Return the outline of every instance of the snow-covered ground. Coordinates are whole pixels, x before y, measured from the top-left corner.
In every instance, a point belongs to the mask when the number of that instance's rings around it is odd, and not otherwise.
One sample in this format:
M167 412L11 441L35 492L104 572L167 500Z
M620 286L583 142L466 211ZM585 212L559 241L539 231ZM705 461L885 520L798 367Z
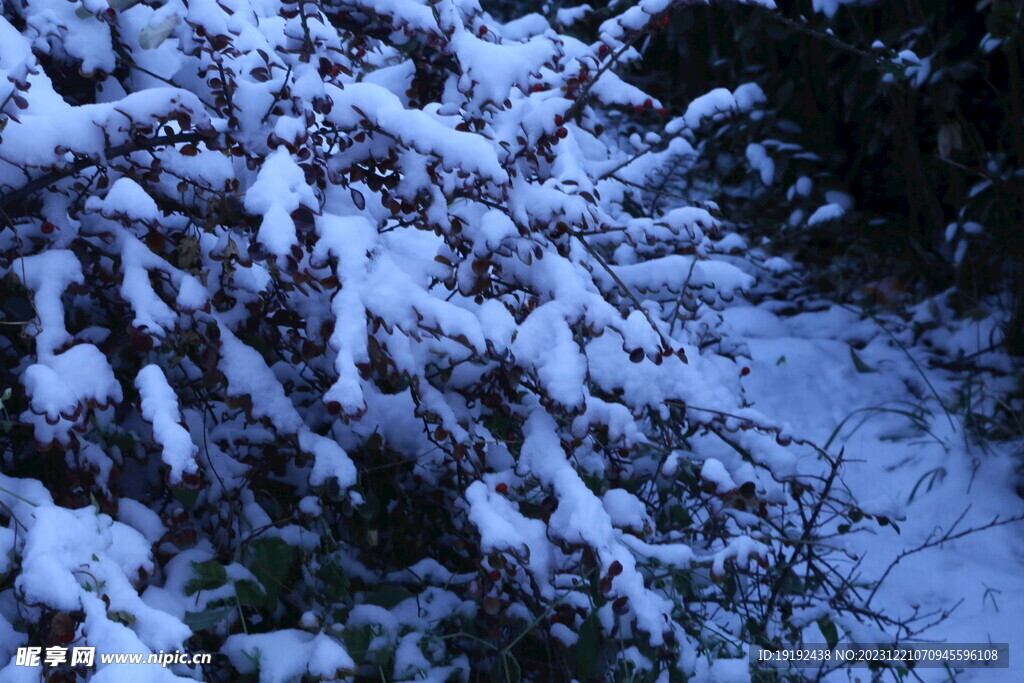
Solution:
M845 537L850 548L863 559L862 577L879 576L901 552L922 545L931 534L947 530L963 515L957 530L980 526L1024 512L1024 503L1014 490L1012 444L996 443L984 449L968 440L960 416L943 411L933 393L948 398L963 379L928 367L926 349L919 346L906 351L873 321L838 306L788 317L771 313L782 307L771 303L731 308L723 313L729 326L747 340L752 358L751 373L742 380L749 399L760 412L791 423L794 432L824 445L842 421L847 421L828 449L834 453L845 445L846 483L867 511L893 510L900 532L876 525L877 533L859 532ZM966 669L955 680L1021 680L1024 665L1014 661L1024 650L1024 522L988 529L906 557L893 569L871 604L898 618L958 606L952 616L922 634L920 639L950 642L1010 642L1010 670ZM912 413L924 407L928 434L916 429L909 416L873 409L888 408ZM942 680L948 676L940 669L918 670L925 680ZM851 355L851 343L865 347ZM853 669L862 679L866 669Z

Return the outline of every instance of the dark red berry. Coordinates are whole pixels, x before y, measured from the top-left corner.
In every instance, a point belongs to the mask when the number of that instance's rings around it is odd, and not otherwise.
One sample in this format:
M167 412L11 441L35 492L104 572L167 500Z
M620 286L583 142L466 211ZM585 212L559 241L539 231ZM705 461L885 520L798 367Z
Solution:
M508 492L508 487L506 483L502 482L495 486L495 491L500 494L504 494Z
M749 374L750 374L751 371L749 367L745 366L741 368L740 374L741 376L745 376Z
M488 574L488 578L493 582L497 582L501 577L500 571L495 569L496 570L491 570Z
M41 226L41 231L45 234L51 234L55 229L55 225L49 222L44 222Z
M561 139L563 139L567 136L568 132L566 128L564 127L560 127L556 132L557 137Z

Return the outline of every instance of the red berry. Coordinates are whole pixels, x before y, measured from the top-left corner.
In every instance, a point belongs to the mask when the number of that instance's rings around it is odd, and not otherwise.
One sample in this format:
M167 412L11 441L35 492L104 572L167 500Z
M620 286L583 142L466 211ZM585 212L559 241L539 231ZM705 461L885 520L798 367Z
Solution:
M556 135L561 139L563 139L567 136L568 132L566 128L562 127L556 131Z
M601 55L605 55L608 51L608 46L604 44L601 44L598 49L598 53Z
M745 376L749 374L750 374L751 371L749 367L745 366L741 368L740 374L741 376Z
M650 108L654 105L652 99L649 98L645 100L644 105L645 108Z
M501 578L501 574L499 570L491 570L488 574L489 579L493 582L497 582Z
M502 482L495 486L495 491L500 494L504 494L508 492L508 487L506 483Z
M489 30L487 26L481 26L478 31L479 35L483 36L487 34Z
M658 109L658 114L661 116L667 116L668 112L666 108L663 107Z
M641 105L636 105L634 108L637 114L638 113L643 113L644 109L645 108Z
M562 116L557 114L554 118L554 122L556 126L560 126L562 125L564 120Z
M532 86L532 91L535 92L539 92L543 90L544 88L542 84L538 83Z
M47 222L43 222L41 226L41 231L45 234L50 234L56 229L53 223Z
M341 404L337 401L329 401L326 405L328 412L332 415L336 415L340 414L342 408Z

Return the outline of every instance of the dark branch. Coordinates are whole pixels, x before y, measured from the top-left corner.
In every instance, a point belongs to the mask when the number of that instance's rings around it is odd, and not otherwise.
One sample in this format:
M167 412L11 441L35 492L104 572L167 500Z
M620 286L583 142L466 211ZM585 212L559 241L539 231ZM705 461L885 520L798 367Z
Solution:
M0 195L0 210L29 198L34 194L89 167L104 165L102 161L91 158L82 158L62 168L50 172L36 178L19 188ZM193 143L204 139L204 135L197 132L190 132L159 136L139 141L133 141L109 148L103 153L106 160L125 156L134 152L183 143Z

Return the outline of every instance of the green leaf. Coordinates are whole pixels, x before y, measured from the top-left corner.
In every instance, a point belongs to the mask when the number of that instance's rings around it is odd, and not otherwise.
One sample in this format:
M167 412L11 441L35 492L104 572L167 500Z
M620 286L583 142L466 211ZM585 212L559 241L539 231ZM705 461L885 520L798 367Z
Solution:
M602 488L606 481L602 476L598 476L590 473L581 472L580 476L589 490L590 489L595 495L600 495L602 491Z
M399 584L384 584L366 595L365 601L370 604L377 605L386 609L392 609L404 600L414 597L414 594L407 588Z
M207 610L199 612L192 612L186 611L184 618L184 623L195 632L204 630L215 625L235 609L230 607L224 608Z
M992 4L992 8L986 19L986 27L989 33L995 38L1004 39L1013 35L1018 28L1018 21L1016 12L1010 3L997 2Z
M187 583L184 590L186 595L190 595L203 590L214 590L224 585L227 581L227 574L224 566L213 560L204 562L192 562L191 565L195 574L194 578Z
M369 623L357 628L346 628L342 637L344 641L345 647L354 661L358 663L364 660L373 636Z
M107 613L108 618L112 621L120 623L131 627L136 621L136 617L132 614L123 610L112 610Z
M346 601L346 598L350 597L350 584L342 569L332 562L322 566L317 575L317 577L322 587L321 592L323 596L332 602L336 603Z
M828 616L823 616L816 621L826 641L830 648L834 648L839 639L837 627L835 625Z
M866 374L871 373L876 373L879 371L866 364L857 354L851 345L849 349L854 366L858 373Z
M243 579L235 582L235 587L236 599L240 605L255 607L259 608L268 606L266 594L261 587L252 581Z
M249 562L246 567L257 577L265 592L267 608L272 609L277 605L279 596L299 558L298 550L278 537L270 537L264 536L252 542L249 546Z
M174 498L183 505L186 509L191 510L195 505L200 493L200 489L194 489L178 487L171 487L170 489Z
M400 52L404 54L409 54L420 48L420 43L415 39L410 39L404 43L397 46Z
M592 611L590 615L584 620L580 627L578 640L576 644L576 676L579 681L587 681L594 677L597 672L600 656L600 627L596 611Z

